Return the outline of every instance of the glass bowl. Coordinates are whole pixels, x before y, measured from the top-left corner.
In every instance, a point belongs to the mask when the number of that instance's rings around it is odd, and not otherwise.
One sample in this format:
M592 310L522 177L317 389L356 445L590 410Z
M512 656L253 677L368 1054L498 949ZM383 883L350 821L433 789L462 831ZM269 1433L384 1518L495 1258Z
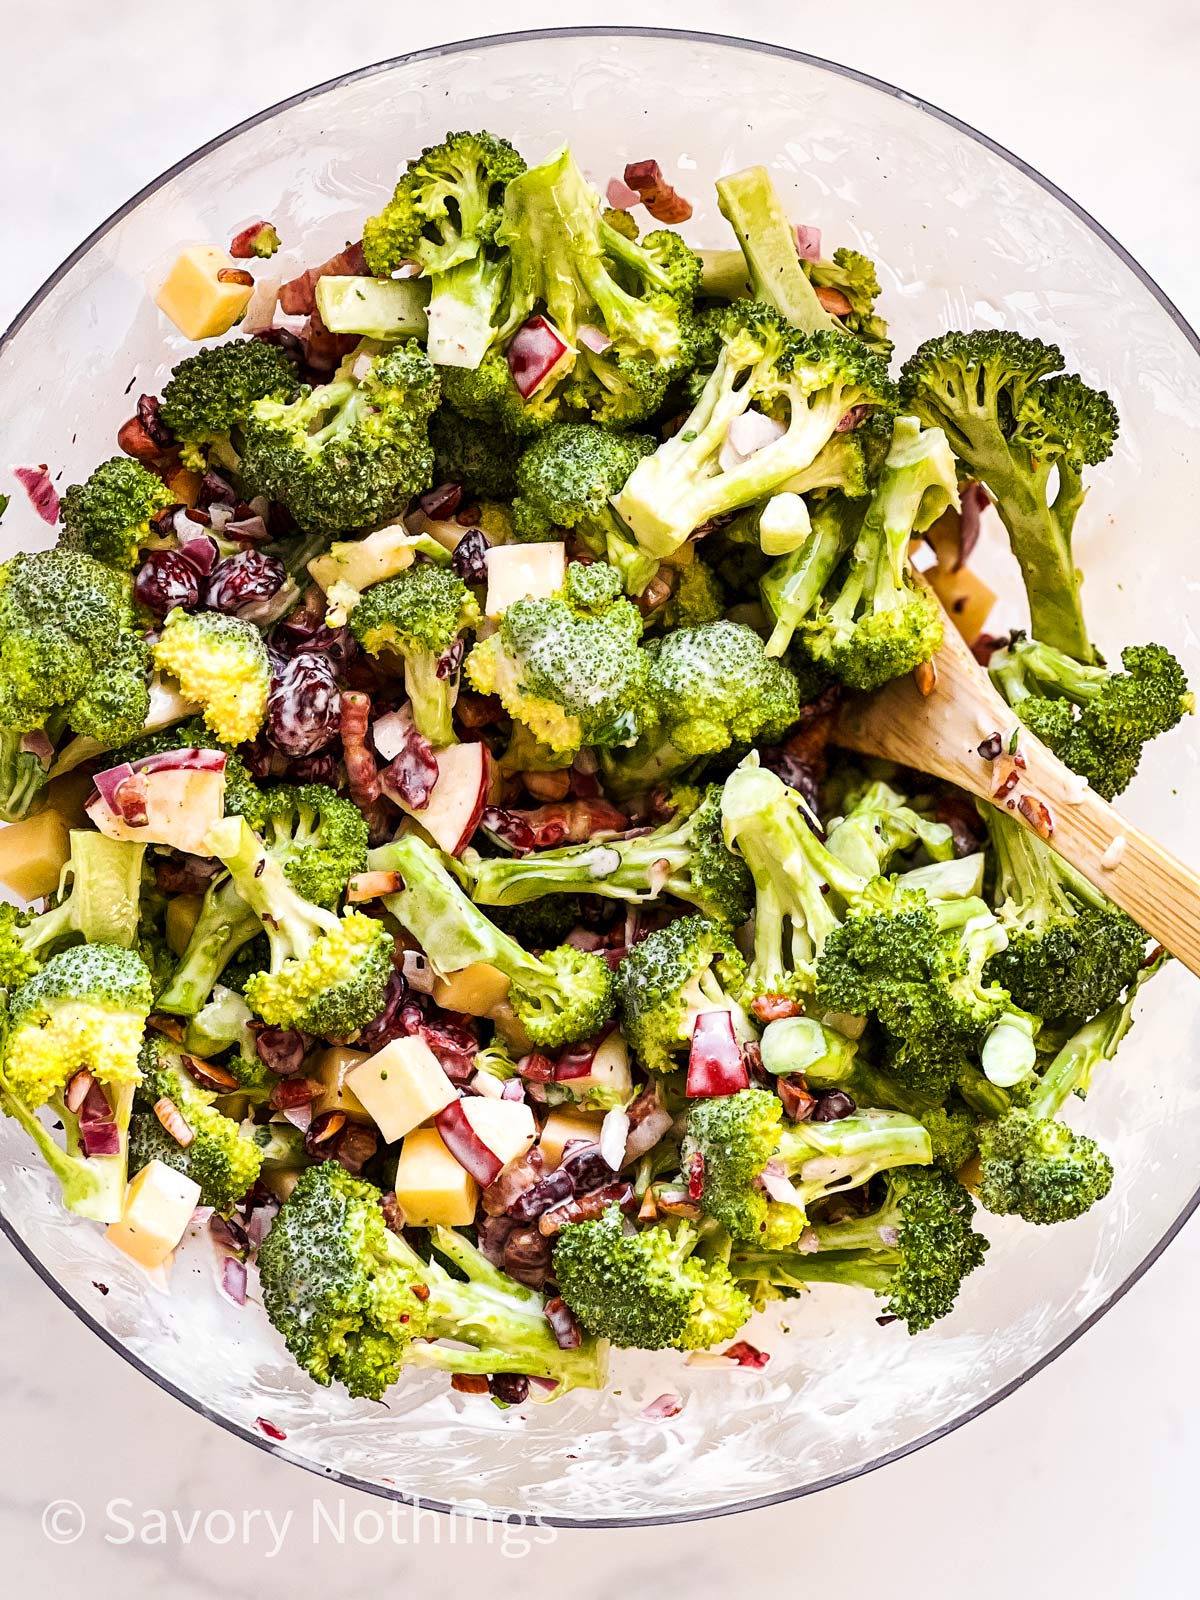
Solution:
M1061 342L1071 366L1111 391L1123 420L1116 454L1095 476L1078 535L1092 624L1103 647L1158 637L1200 677L1200 606L1185 475L1200 455L1200 349L1196 337L1141 268L1067 197L972 129L888 86L792 51L703 35L596 28L462 42L365 69L267 110L197 152L133 198L53 275L10 329L0 354L0 431L8 462L43 462L69 484L110 453L133 393L155 390L188 347L168 331L146 288L183 242L224 241L249 217L270 216L283 236L285 277L339 249L390 190L399 162L451 127L484 125L510 137L535 161L567 139L600 187L630 159L653 157L697 209L685 231L695 244L733 243L714 203L713 179L747 164L767 163L795 218L820 225L828 245L860 246L878 262L899 351L945 326L1010 325ZM1114 1156L1113 1194L1082 1221L1052 1230L987 1222L994 1246L949 1319L913 1340L897 1325L878 1327L873 1299L829 1288L749 1330L772 1357L762 1372L686 1366L679 1356L617 1356L609 1391L502 1411L428 1376L404 1379L380 1406L316 1387L297 1373L254 1301L241 1310L220 1296L205 1236L182 1248L169 1295L151 1287L89 1226L64 1215L15 1124L0 1117L0 1197L5 1232L61 1299L148 1377L238 1435L318 1473L397 1499L592 1526L713 1516L802 1494L879 1466L960 1425L1022 1383L1078 1337L1154 1260L1197 1204L1194 1152L1200 1143L1200 1079L1195 1072L1200 989L1177 968L1155 983L1150 1008L1087 1107L1087 1125ZM1132 817L1177 852L1194 854L1194 781L1200 738L1190 725L1156 747L1125 803ZM15 502L3 524L3 554L46 542L48 530ZM1008 623L1022 620L1009 564L992 556ZM667 1421L646 1421L641 1409L661 1393L678 1394L682 1409Z

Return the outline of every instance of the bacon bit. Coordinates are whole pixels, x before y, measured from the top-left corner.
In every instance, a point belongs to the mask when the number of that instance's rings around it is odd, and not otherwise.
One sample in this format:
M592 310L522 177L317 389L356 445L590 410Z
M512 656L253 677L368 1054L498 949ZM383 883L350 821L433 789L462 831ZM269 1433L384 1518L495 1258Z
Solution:
M143 423L137 416L133 416L122 425L117 434L117 446L124 453L145 464L149 464L159 460L163 453L161 448L148 433Z
M203 1088L220 1093L226 1093L237 1090L239 1086L237 1080L228 1070L221 1066L190 1055L184 1055L181 1060L189 1073Z
M136 414L147 434L163 450L171 449L177 442L173 433L161 416L161 403L157 396L142 393L138 398Z
M698 1201L702 1199L704 1191L705 1163L703 1153L698 1150L691 1158L688 1169L688 1195L691 1200Z
M498 697L481 695L465 690L460 692L455 705L455 716L464 729L474 731L497 724L505 719L506 714Z
M782 1102L785 1114L790 1121L797 1122L810 1120L818 1100L809 1092L805 1079L799 1073L786 1076L777 1080L777 1089Z
M148 1019L148 1026L177 1043L182 1043L184 1036L184 1025L178 1017L162 1014L152 1014Z
M1020 773L1024 763L1011 753L1003 752L993 763L993 778L991 795L994 800L1004 800L1014 791L1020 781Z
M456 1392L475 1395L485 1395L489 1393L489 1381L486 1376L470 1374L455 1373L451 1377L451 1388Z
M693 206L665 180L657 161L643 160L626 164L623 175L625 184L637 193L651 216L656 220L665 224L676 224L687 220L693 215Z
M1054 823L1051 812L1043 801L1033 795L1023 795L1018 802L1018 810L1032 829L1044 840L1048 840L1054 834Z
M64 1100L67 1110L76 1115L86 1099L94 1081L92 1074L87 1068L81 1068L72 1076L67 1085Z
M573 1349L581 1347L582 1335L579 1324L571 1310L562 1299L556 1296L546 1302L543 1309L544 1315L554 1334L556 1342L561 1349Z
M698 1220L701 1215L700 1207L695 1203L682 1190L669 1189L657 1191L656 1202L660 1211L672 1216L676 1216L688 1220Z
M255 1419L256 1426L269 1438L277 1442L285 1442L287 1437L285 1432L267 1419L260 1416Z
M344 690L341 696L340 728L349 794L366 819L370 835L375 842L382 842L390 833L391 815L382 794L376 760L367 743L371 712L370 696L360 691Z
M931 660L917 664L913 674L918 690L923 697L929 697L933 692L937 683L937 673L935 663Z
M814 291L821 305L829 314L839 317L844 317L852 313L853 309L851 302L841 290L831 286L815 285Z
M405 887L400 873L394 870L379 870L359 873L351 876L347 882L346 900L350 903L364 902L401 891Z
M52 526L59 520L59 497L50 478L47 465L43 463L36 468L19 466L12 469L14 475L25 490L34 510L41 519Z
M739 1366L755 1370L762 1370L769 1363L770 1354L761 1350L746 1341L738 1340L721 1353Z
M406 1216L394 1190L388 1190L381 1195L380 1204L386 1227L395 1234L402 1234L406 1221Z
M1003 750L1003 741L999 731L995 731L977 745L977 752L982 759L989 762L994 761L1000 756Z
M779 994L767 994L755 998L751 1005L752 1012L764 1023L805 1015L805 1008L801 1002Z
M254 283L253 277L246 269L236 268L220 268L217 273L217 281L249 287L253 287Z
M301 331L301 341L308 366L318 373L332 372L344 358L356 348L359 342L358 335L345 335L332 333L324 323L318 312L314 308Z
M324 275L349 276L362 276L367 273L361 240L334 255L318 266L283 284L280 290L279 307L287 315L311 315L315 308L315 284Z
M643 1407L639 1414L642 1419L649 1421L658 1421L670 1419L679 1414L683 1408L683 1402L676 1393L664 1393Z
M194 1138L194 1133L171 1098L166 1095L158 1099L153 1106L154 1114L167 1133L183 1148L189 1147Z
M427 1285L419 1283L411 1286L411 1291L416 1299L422 1302L428 1301L430 1297L430 1291Z

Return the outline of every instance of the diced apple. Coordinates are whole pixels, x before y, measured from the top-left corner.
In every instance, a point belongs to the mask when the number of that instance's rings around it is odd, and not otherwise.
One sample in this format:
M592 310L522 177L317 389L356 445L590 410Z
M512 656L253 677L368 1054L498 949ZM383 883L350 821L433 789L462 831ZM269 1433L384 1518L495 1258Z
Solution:
M141 1266L151 1270L164 1264L182 1239L201 1194L200 1184L155 1158L139 1171L127 1186L120 1218L106 1229L106 1236L113 1244Z
M487 554L488 585L484 612L490 618L499 618L513 602L523 599L549 598L562 589L566 578L566 548L562 542L494 546Z
M565 1148L573 1140L598 1141L602 1115L587 1116L578 1111L558 1109L552 1112L543 1126L538 1145L546 1167L551 1170L561 1162Z
M433 752L439 773L426 807L418 811L410 808L401 801L402 808L415 818L438 846L448 854L457 855L466 847L476 830L488 800L493 764L490 752L482 742L454 744Z
M388 1143L394 1142L435 1115L457 1097L456 1091L433 1053L423 1039L415 1035L394 1040L345 1075L349 1087Z
M196 341L220 335L228 331L244 313L253 293L253 283L220 280L221 271L237 271L237 265L223 248L199 244L183 250L169 272L156 298L157 306L188 340Z
M57 810L47 809L34 816L0 829L0 882L25 901L32 901L56 892L62 871L70 855L69 827Z
M492 1184L507 1164L526 1153L534 1143L536 1132L532 1111L527 1104L515 1101L471 1096L454 1101L438 1114L435 1125L445 1144L457 1161L482 1185Z
M449 1151L436 1128L416 1128L405 1137L397 1163L394 1186L396 1197L409 1225L458 1227L470 1224L474 1219L479 1193L479 1184Z
M167 845L186 854L209 856L205 841L208 831L224 816L224 770L215 768L177 766L144 772L146 824L136 826L129 824L112 811L99 794L87 806L88 815L98 830L108 838L138 843Z
M486 1014L494 1022L496 1030L514 1057L518 1059L533 1050L533 1044L524 1025L514 1012L507 997L492 1007Z
M510 987L510 978L488 963L474 963L457 972L436 980L432 994L433 1001L438 1006L447 1010L480 1017L490 1016L494 1009L505 1001Z
M620 1032L614 1027L600 1043L584 1071L567 1073L555 1077L574 1095L581 1098L596 1090L610 1091L615 1096L626 1097L631 1094L632 1088L628 1046Z
M204 897L199 894L181 894L168 899L165 916L165 933L167 944L173 954L180 957L184 954L199 916Z
M333 1111L341 1111L351 1120L365 1123L371 1121L370 1116L347 1080L350 1074L369 1060L369 1053L335 1045L324 1051L318 1059L313 1077L322 1084L322 1092L313 1105L314 1116Z
M288 1198L299 1180L301 1173L297 1168L264 1168L260 1174L260 1180L265 1188L281 1203Z
M429 297L429 280L418 277L400 280L328 274L318 279L315 289L316 304L322 320L331 333L353 334L385 341L413 338L424 340L428 332L426 308Z

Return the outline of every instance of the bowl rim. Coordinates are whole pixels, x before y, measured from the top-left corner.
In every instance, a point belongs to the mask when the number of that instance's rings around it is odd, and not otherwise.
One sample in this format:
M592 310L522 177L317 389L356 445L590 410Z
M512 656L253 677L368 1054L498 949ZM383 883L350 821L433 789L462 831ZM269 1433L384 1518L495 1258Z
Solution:
M1080 220L1137 278L1200 357L1200 336L1155 279L1091 213L1029 162L951 112L860 69L782 45L737 35L669 27L590 24L482 35L406 52L342 73L282 99L231 126L161 172L95 227L43 282L0 335L0 355L59 283L116 225L170 181L215 150L280 113L350 83L357 83L402 66L500 45L583 38L644 38L700 43L778 57L846 79L907 104L972 140L1025 176ZM0 1207L0 1230L35 1273L79 1320L138 1372L192 1410L245 1442L326 1480L399 1503L453 1515L567 1529L604 1529L671 1525L711 1519L774 1506L844 1484L907 1457L958 1430L1014 1393L1068 1350L1133 1287L1165 1251L1200 1205L1200 1186L1156 1244L1108 1297L1062 1340L1018 1376L959 1415L864 1464L827 1475L814 1482L705 1509L650 1515L588 1518L532 1512L428 1498L418 1492L370 1481L317 1463L217 1411L153 1369L106 1328L61 1284L29 1247Z

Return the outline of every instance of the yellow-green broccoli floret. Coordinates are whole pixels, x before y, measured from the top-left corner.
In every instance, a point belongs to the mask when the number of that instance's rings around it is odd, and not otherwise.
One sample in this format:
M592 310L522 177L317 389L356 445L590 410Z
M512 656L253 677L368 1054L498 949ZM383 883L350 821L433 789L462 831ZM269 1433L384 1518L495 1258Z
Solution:
M667 1074L680 1067L679 1053L689 1048L697 1016L706 1010L730 1011L735 1034L743 1042L756 1037L739 1001L745 980L745 966L727 926L699 916L686 916L656 930L633 946L617 968L617 997L624 1035L646 1069Z
M206 725L223 743L238 744L254 740L263 724L270 681L270 665L263 637L252 623L220 613L209 612L190 614L177 609L168 616L154 653L156 666L177 680L184 695L202 706Z
M117 456L97 467L82 485L72 485L63 497L61 511L63 530L59 545L64 548L84 551L110 567L127 572L137 565L141 549L159 542L151 533L150 518L174 502L174 497L160 478L129 457Z
M351 631L371 656L392 653L403 658L405 687L411 703L415 727L435 746L442 747L455 742L452 715L456 698L462 633L478 626L481 616L476 600L462 580L446 567L422 563L370 588L351 612Z

